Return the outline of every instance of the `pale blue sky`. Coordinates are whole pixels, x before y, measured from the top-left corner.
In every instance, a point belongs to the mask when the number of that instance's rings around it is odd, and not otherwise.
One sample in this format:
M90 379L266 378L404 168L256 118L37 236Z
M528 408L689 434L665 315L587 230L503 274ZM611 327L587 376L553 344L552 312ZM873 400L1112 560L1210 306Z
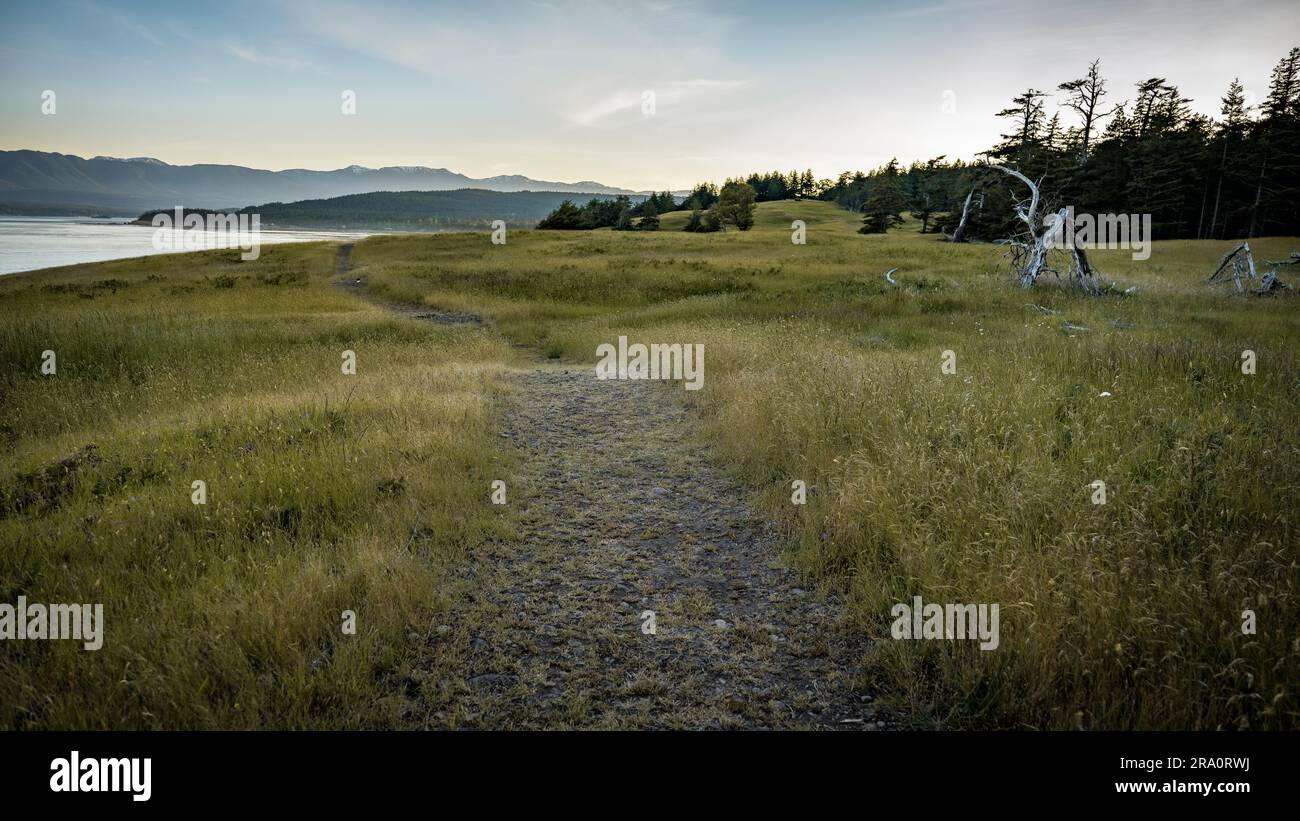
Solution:
M176 164L211 162L266 168L413 165L444 167L477 177L511 173L559 181L594 180L635 189L672 187L763 169L812 168L820 176L942 154L968 158L993 143L1002 124L992 115L1027 85L1050 91L1099 56L1115 102L1129 97L1135 82L1157 75L1177 84L1201 112L1214 113L1229 80L1238 75L1257 102L1264 98L1270 67L1300 40L1300 4L1291 0L1239 2L1228 0L1111 0L1069 5L1013 0L920 0L914 3L656 2L458 2L454 3L222 2L111 3L106 0L0 1L0 149L31 148L83 155L151 156ZM345 88L357 94L357 115L340 114L340 95ZM57 114L41 115L41 92L57 92ZM655 91L655 114L642 114L642 92ZM956 110L945 111L945 91Z

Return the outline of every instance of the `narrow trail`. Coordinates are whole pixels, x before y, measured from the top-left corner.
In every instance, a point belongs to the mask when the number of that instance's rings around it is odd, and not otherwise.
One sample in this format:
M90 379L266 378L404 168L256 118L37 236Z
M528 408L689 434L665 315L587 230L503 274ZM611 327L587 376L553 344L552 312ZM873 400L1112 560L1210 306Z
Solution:
M506 477L508 505L518 513L519 539L490 545L470 556L462 575L464 600L436 630L422 689L426 726L481 728L786 728L883 729L891 724L852 681L865 641L845 638L837 628L839 605L800 588L794 572L778 567L781 543L773 525L750 510L747 493L714 464L678 383L599 381L592 370L546 365L518 372L502 433L519 452L519 476Z
M362 299L381 306L391 311L414 319L452 325L481 325L485 324L482 318L477 315L437 310L426 306L377 300L368 290L364 278L349 278L335 282L336 286L355 294ZM354 243L346 243L339 246L336 251L335 274L341 276L352 272L351 254L354 247Z

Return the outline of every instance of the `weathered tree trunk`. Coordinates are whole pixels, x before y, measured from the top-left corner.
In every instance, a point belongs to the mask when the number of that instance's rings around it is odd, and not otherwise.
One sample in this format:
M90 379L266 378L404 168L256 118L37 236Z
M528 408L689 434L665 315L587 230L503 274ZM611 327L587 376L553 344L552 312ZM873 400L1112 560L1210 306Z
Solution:
M1028 258L1020 271L1020 280L1022 287L1028 288L1033 286L1045 265L1047 254L1047 231L1040 232L1036 224L1040 195L1039 187L1021 172L1004 166L992 166L1022 182L1031 190L1031 199L1028 209L1018 205L1016 209L1017 216L1026 224L1031 242L1026 243Z
M1067 215L1067 208L1062 208L1058 212L1052 229L1045 229L1040 233L1036 233L1031 227L1031 235L1033 235L1033 242L1028 261L1021 273L1020 279L1022 287L1031 289L1046 266L1049 247L1049 238L1056 225L1063 225ZM1035 185L1034 192L1034 204L1031 208L1031 213L1037 208L1037 189Z
M1012 240L1023 256L1017 256L1020 284L1025 288L1031 288L1045 271L1049 271L1048 256L1054 243L1053 235L1059 231L1063 242L1067 244L1072 260L1070 282L1091 294L1099 293L1100 288L1095 278L1095 273L1084 249L1078 246L1076 237L1072 234L1067 235L1069 211L1067 207L1060 208L1056 213L1052 222L1043 221L1040 226L1038 217L1041 195L1038 185L1020 172L1004 166L993 166L1024 183L1030 189L1031 198L1027 207L1022 203L1016 205L1016 214L1027 228L1028 241Z
M1076 278L1081 287L1093 294L1100 292L1101 287L1096 278L1096 271L1092 268L1084 248L1080 247L1073 240L1071 245L1076 267Z
M968 220L970 207L976 189L974 186L966 197L959 223L950 240L952 243L960 243L965 242L965 233Z
M1214 282L1230 265L1234 284L1238 292L1246 292L1242 280L1248 279L1252 281L1258 278L1258 271L1248 241L1240 244L1223 256L1219 265L1207 281ZM1263 276L1259 287L1252 290L1255 295L1268 295L1280 290L1291 290L1291 286L1281 281L1278 277L1277 268L1286 265L1300 264L1300 253L1293 251L1289 260L1281 261L1265 261L1270 268Z
M1235 287L1240 292L1245 290L1242 282L1243 276L1252 280L1256 279L1256 268L1248 242L1243 242L1224 255L1219 266L1207 281L1212 282L1231 264L1232 275Z

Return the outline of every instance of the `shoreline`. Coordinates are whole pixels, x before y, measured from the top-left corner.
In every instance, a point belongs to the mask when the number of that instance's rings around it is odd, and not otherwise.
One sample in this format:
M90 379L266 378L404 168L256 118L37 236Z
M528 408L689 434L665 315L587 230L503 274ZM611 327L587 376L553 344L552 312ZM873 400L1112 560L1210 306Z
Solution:
M0 277L66 268L79 265L140 259L167 254L185 254L199 251L236 249L238 244L229 249L220 246L191 248L174 247L155 248L151 241L152 227L117 219L91 220L87 218L6 216L0 220ZM278 227L260 229L258 244L262 246L319 242L341 242L354 241L381 233L399 233L367 230L291 229ZM117 230L121 226L149 229L149 233L122 232Z

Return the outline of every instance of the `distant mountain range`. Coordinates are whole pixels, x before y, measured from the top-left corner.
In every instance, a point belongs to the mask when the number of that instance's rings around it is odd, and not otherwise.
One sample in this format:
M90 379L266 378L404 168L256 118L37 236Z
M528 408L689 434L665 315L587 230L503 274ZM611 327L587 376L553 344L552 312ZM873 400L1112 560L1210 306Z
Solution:
M29 150L0 151L0 212L38 214L98 213L136 215L146 210L180 205L198 208L240 208L259 203L288 202L384 191L437 191L473 189L501 192L533 191L578 194L643 194L590 181L571 183L536 180L516 174L477 179L441 168L404 166L373 169L357 166L329 171L294 169L275 172L231 165L173 165L147 157L122 159L103 156L86 159L77 156Z

